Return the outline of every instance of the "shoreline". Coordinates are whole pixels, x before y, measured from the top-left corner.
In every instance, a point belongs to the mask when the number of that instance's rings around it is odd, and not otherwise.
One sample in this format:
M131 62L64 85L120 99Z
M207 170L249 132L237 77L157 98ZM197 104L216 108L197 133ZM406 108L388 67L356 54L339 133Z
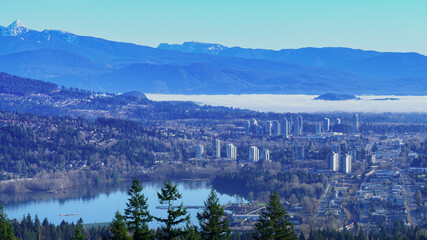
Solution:
M132 175L128 176L118 179L107 179L102 181L96 182L91 181L91 178L81 179L81 183L76 183L59 188L45 189L41 186L28 188L29 187L24 185L30 182L37 184L37 182L49 177L50 176L45 176L37 178L21 178L14 180L6 180L0 181L0 193L5 194L32 193L39 193L58 194L58 192L66 192L70 191L74 188L82 186L86 186L91 187L96 186L99 184L111 184L129 181L132 181L135 177L143 181L145 180L162 182L167 180L180 181L212 181L212 178L190 178L186 177L180 178L163 176L159 176L155 178L149 174L143 174L141 175ZM51 179L49 184L58 184L64 179ZM8 191L11 187L15 191ZM8 185L19 185L17 186L6 186ZM44 182L39 184L45 184Z

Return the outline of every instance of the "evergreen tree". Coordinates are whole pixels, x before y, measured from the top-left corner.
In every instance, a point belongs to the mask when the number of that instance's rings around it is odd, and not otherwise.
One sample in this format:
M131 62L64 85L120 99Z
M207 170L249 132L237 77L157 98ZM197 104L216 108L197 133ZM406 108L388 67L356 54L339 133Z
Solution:
M83 232L82 227L82 226L79 222L76 226L75 231L73 238L73 240L85 240L86 238L86 237Z
M196 226L192 225L188 222L187 221L186 228L185 226L184 232L181 238L182 239L200 240L201 238Z
M0 240L15 240L14 234L14 230L13 226L10 221L7 217L7 215L4 210L4 206L2 205L0 205Z
M265 240L279 240L297 239L293 224L289 221L289 217L284 207L280 202L280 197L276 191L270 195L268 203L265 210L261 214L259 219L255 226L254 239Z
M229 227L229 220L224 217L224 211L223 207L219 203L219 199L213 187L207 199L208 200L204 202L205 208L202 214L198 213L197 216L200 225L201 231L200 230L201 239L212 240L217 240L228 239L230 238L231 230Z
M110 230L112 234L111 240L130 240L131 238L132 237L128 236L127 227L123 217L118 210L117 212L116 210L115 216L110 225Z
M173 206L174 202L182 198L181 194L177 191L177 186L172 184L169 179L164 185L160 192L157 193L159 200L160 204L168 204L168 214L166 218L154 218L159 222L163 223L163 225L158 233L159 238L169 240L174 239L178 239L183 236L186 232L180 227L178 225L186 222L188 224L190 221L190 217L188 213L186 207L185 209L182 202L180 206Z
M131 197L127 200L130 202L126 203L127 209L126 207L124 217L126 220L128 229L133 235L133 239L138 240L154 239L154 235L148 226L148 223L151 222L153 217L149 214L148 207L147 199L142 192L143 188L138 179L135 178L130 189L129 188L128 195Z

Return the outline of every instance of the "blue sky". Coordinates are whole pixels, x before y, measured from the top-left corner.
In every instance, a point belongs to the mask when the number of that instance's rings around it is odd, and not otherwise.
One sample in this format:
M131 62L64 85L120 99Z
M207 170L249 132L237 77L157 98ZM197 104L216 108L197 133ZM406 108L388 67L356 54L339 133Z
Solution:
M20 19L28 27L36 30L51 29L65 30L80 35L95 36L117 41L130 42L143 45L156 46L160 43L181 43L185 41L195 41L219 43L228 46L238 46L256 48L276 49L310 47L347 47L383 51L418 52L427 55L427 0L295 0L214 0L54 0L0 0L0 25L6 26L16 19Z

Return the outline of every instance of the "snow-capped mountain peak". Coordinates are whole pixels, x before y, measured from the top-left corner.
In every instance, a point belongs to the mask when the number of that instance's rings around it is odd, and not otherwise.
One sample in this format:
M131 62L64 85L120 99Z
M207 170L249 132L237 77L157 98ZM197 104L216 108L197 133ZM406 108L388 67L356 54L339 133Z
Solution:
M18 18L18 20L16 20L9 25L9 28L25 28L25 27L22 22L22 20L21 22Z
M219 44L207 43L191 41L192 42L185 42L181 45L177 44L165 44L163 43L158 46L159 49L164 49L177 51L188 52L195 52L216 55L227 48Z
M20 20L17 20L12 23L6 28L1 28L1 32L3 36L17 36L28 31L28 27L27 29Z

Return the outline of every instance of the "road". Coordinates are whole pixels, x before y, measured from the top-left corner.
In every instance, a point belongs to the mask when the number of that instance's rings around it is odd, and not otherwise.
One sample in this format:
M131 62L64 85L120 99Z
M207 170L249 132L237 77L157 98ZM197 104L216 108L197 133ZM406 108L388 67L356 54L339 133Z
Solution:
M416 203L415 196L415 189L410 178L407 170L402 170L404 171L401 171L403 181L403 185L405 193L405 203L407 211L408 223L412 226L414 227L419 224L416 217L416 212L418 207Z
M321 196L319 202L319 207L317 216L319 217L323 217L328 209L328 204L330 200L330 193L332 188L329 182L324 192ZM334 182L331 183L334 184Z

